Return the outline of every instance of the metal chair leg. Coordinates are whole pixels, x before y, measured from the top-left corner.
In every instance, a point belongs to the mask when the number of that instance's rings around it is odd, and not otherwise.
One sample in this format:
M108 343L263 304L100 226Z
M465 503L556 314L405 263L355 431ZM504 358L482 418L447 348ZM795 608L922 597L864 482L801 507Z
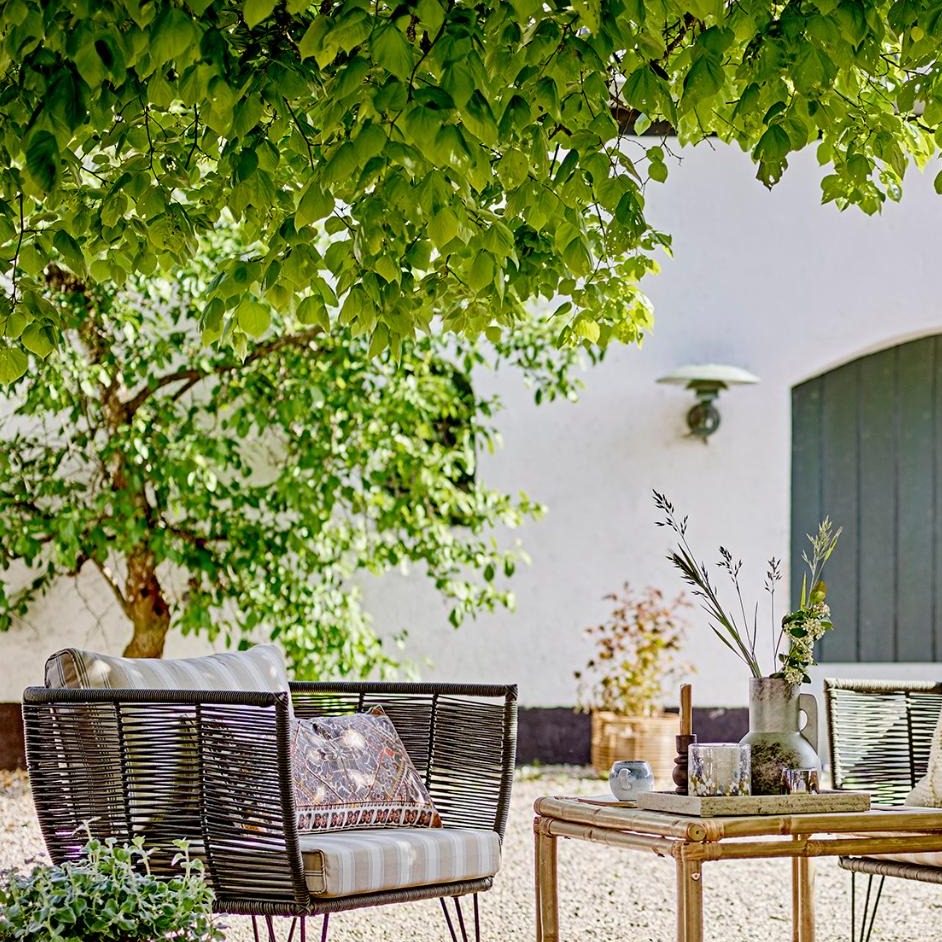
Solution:
M468 934L459 897L452 897L456 913L458 929L460 930L460 942L469 942ZM459 937L454 924L448 910L446 898L441 897L440 901L452 942L459 942ZM473 896L474 942L480 942L480 920L478 894L476 892Z
M869 874L867 880L867 886L862 909L859 936L857 932L856 921L857 906L856 901L856 872L851 872L851 942L870 942L871 935L885 880L885 876L880 876L874 895L873 888L874 874Z
M458 938L455 932L451 917L448 911L445 897L440 897L440 901L443 911L452 942L459 942Z
M293 942L296 930L299 926L299 942L306 942L306 929L305 916L291 917L291 922L286 942ZM274 925L274 919L270 914L264 917L268 942L277 942L277 937ZM261 917L251 915L254 942L262 942L258 927L258 921ZM321 942L326 942L327 930L325 913L324 924Z

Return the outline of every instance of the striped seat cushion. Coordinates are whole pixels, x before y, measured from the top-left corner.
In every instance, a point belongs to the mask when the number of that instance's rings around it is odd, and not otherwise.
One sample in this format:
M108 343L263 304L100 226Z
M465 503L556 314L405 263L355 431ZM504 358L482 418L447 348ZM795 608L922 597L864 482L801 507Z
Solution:
M225 690L261 692L288 692L289 684L282 652L275 645L263 644L238 652L226 652L200 657L177 659L133 658L118 657L75 648L64 649L52 655L46 662L45 683L47 687L134 689L162 689Z
M442 883L450 883L493 876L500 867L500 840L496 831L467 829L395 828L391 829L304 833L299 836L308 888L313 896L336 897Z

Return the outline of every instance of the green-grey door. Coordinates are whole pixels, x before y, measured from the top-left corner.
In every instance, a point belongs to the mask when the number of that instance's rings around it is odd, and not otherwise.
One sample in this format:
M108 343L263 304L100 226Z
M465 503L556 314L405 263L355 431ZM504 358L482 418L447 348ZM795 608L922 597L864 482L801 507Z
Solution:
M834 628L821 643L817 658L823 662L926 662L942 660L942 487L940 481L942 454L942 335L934 335L867 355L792 388L791 599L796 605L800 594L806 534L813 533L824 514L845 530L825 572Z

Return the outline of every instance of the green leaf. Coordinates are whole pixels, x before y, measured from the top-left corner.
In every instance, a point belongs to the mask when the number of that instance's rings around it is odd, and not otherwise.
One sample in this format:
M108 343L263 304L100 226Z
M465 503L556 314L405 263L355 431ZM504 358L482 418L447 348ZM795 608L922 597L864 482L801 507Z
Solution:
M487 252L480 251L475 256L468 274L469 285L474 291L479 293L490 285L494 278L495 267L493 257Z
M332 213L335 205L332 197L321 188L320 182L316 179L312 179L302 192L295 215L295 227L298 231L313 222L324 218Z
M684 79L683 85L685 99L688 95L693 102L698 102L711 97L718 93L725 83L725 73L720 63L709 55L701 55L696 58Z
M375 29L371 37L370 46L373 56L377 63L397 78L405 80L410 76L413 66L413 51L405 37L395 25L385 24Z
M317 17L309 26L298 43L298 47L302 60L311 57L316 57L319 67L324 68L332 61L336 53L336 45L325 41L330 28L330 21L325 17Z
M271 312L268 306L257 301L251 300L244 300L237 306L235 313L236 321L240 328L253 337L259 337L267 331L271 322Z
M374 358L384 351L389 346L389 332L387 327L383 324L378 324L372 334L367 354L370 359Z
M26 170L41 190L48 192L54 189L58 179L60 158L58 144L55 136L45 130L38 130L31 135L26 144Z
M436 246L442 251L458 233L458 220L452 210L446 207L436 213L429 224L429 235Z
M320 297L312 296L305 296L298 305L296 315L301 323L305 325L316 325L321 327L326 331L330 331L330 319L324 301Z
M756 160L772 163L778 163L784 160L791 150L791 143L787 133L779 124L769 126L759 140L754 151L754 156Z
M21 336L21 342L25 348L41 358L46 358L54 348L53 337L49 328L34 321L27 325Z
M936 193L942 195L942 171L939 171L934 178L933 184L935 189Z
M7 385L11 384L24 375L28 367L28 358L21 350L0 345L0 384Z
M274 10L276 4L276 0L245 0L243 7L243 17L250 30L269 17Z
M180 57L199 41L199 32L192 19L181 9L168 5L155 23L151 35L151 55L154 61L163 66Z

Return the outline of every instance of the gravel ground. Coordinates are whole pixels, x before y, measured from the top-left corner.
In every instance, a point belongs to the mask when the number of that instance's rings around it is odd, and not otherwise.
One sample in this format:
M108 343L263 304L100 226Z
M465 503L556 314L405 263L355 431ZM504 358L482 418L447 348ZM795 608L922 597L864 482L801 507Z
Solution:
M559 849L560 916L562 936L567 940L610 940L624 937L644 942L672 942L674 937L673 894L674 867L672 861L583 842L562 840ZM534 939L532 803L540 795L591 795L605 792L605 784L578 767L518 769L502 869L492 890L481 897L482 937L488 942ZM790 863L766 860L709 864L704 869L705 939L729 942L767 942L790 939ZM334 915L329 926L331 942L445 942L447 935L439 903L429 901ZM885 888L873 936L874 942L900 942L938 938L942 911L942 887L891 879ZM24 866L28 860L45 857L25 775L0 772L0 868ZM817 942L842 942L849 938L849 876L831 859L822 859L816 867ZM227 916L227 942L252 942L248 920ZM312 920L308 938L319 938L319 920Z

